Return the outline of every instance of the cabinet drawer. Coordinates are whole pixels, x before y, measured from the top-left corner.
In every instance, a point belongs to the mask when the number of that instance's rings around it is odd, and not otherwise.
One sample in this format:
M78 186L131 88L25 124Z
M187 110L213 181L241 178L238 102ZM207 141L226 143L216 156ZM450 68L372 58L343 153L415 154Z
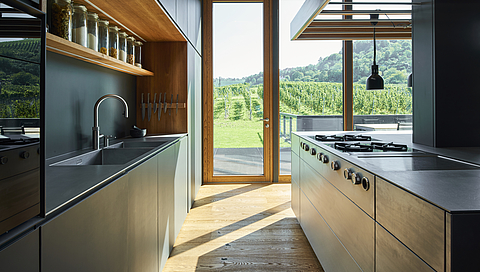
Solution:
M400 272L409 271L430 272L434 271L423 261L394 237L387 232L383 227L377 224L376 229L376 271L388 271L393 272L397 271Z
M321 216L309 201L307 197L300 191L301 211L302 215L301 226L307 238L322 266L325 271L350 271L348 272L362 271L357 265L350 255L345 249L341 243L325 222Z
M445 212L429 203L405 191L382 179L377 177L376 184L376 220L380 224L405 245L437 271L444 271L444 259L445 227L444 223L445 219Z
M311 168L306 165L301 168L302 174L302 190L318 212L323 218L363 271L374 271L374 228L375 224L373 219L360 209L333 186ZM308 217L302 213L302 220L304 220L303 216Z

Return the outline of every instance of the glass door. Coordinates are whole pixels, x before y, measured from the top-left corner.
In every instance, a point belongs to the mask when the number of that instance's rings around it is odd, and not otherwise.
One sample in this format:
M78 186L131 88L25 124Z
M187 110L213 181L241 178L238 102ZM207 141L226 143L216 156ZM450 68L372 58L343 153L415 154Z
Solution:
M210 86L204 89L210 92L203 100L211 101L211 105L206 106L210 109L204 116L205 126L210 127L204 138L204 146L208 147L204 166L205 171L204 181L209 182L253 182L257 181L266 182L271 181L272 173L272 157L270 119L271 75L269 71L271 60L269 31L264 31L269 25L264 22L266 11L266 2L248 1L231 3L208 1L207 6L211 7L211 77L203 80L210 80ZM204 49L204 59L208 55ZM209 36L208 30L204 35Z

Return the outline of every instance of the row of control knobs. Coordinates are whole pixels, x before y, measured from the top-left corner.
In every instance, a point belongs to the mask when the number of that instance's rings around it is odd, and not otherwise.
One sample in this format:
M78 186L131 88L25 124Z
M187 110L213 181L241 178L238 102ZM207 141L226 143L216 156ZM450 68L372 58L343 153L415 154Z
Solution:
M351 169L345 167L344 172L344 178L351 181L353 185L359 185L361 184L364 190L367 191L370 189L370 182L368 178L366 177L362 177L362 174L353 172ZM323 163L326 164L330 161L327 155L322 153L317 153L315 149L316 148L310 148L308 144L302 142L300 145L303 150L309 152L312 156L316 156L317 159ZM335 171L340 169L341 167L340 163L337 161L331 161L330 164L331 169Z
M30 153L27 151L23 151L19 153L19 157L23 159L28 159L30 157ZM0 156L0 165L4 165L8 163L8 157L6 156ZM39 149L37 149L37 153L39 154Z

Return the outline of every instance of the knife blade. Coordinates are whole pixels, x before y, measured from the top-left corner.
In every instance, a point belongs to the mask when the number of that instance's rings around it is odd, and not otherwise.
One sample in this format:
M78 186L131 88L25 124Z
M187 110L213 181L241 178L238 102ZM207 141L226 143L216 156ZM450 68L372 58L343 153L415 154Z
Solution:
M171 100L170 107L172 107L173 103L173 94L171 94ZM169 110L169 115L171 115L171 110Z
M151 117L151 107L150 98L150 94L149 92L147 97L148 113L148 121L150 121Z
M162 110L161 106L162 108L161 96L162 96L160 92L160 94L158 106L158 121L160 121L161 117Z
M142 93L141 97L141 101L142 117L142 122L145 118L145 111L144 98L144 94Z
M167 99L166 101L167 97L167 93L165 91L164 98L164 113L166 113L167 109Z
M157 93L154 94L153 107L154 105L153 111L154 109L153 113L156 113L157 109L157 105L156 101Z

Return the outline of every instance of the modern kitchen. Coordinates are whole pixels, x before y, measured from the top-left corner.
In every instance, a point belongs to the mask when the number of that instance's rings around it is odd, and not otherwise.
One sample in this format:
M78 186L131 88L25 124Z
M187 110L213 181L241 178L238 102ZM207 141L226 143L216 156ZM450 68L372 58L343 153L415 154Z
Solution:
M186 0L108 1L102 0L0 0L0 42L0 87L2 108L0 124L0 271L162 271L202 185L220 183L222 176L210 180L213 129L210 125L212 81L211 7L213 0ZM412 40L412 73L409 79L413 100L412 121L407 128L390 131L355 131L352 110L344 105L343 130L307 130L291 132L291 174L287 181L279 178L279 118L278 91L278 18L279 1L264 0L266 18L272 50L264 58L272 64L265 73L265 85L272 89L271 108L263 113L262 129L276 136L268 143L273 151L267 161L275 173L252 181L261 184L291 183L291 208L324 271L477 271L479 266L480 190L480 152L477 102L480 96L476 91L476 66L480 59L478 2L474 1L412 0L410 25L392 28L393 37ZM377 27L377 39L389 39L390 22L377 22L379 11L367 20L367 34L353 31L352 7L365 1L306 0L291 24L291 39L322 39L315 19L329 5L343 6L341 38L347 51L353 35L369 41ZM348 89L353 61L344 58L344 89ZM373 87L379 82L367 81L367 90L383 89L383 79L380 87ZM353 99L352 92L344 91L344 102ZM372 70L375 81L379 73L374 59ZM249 183L243 178L232 182Z

